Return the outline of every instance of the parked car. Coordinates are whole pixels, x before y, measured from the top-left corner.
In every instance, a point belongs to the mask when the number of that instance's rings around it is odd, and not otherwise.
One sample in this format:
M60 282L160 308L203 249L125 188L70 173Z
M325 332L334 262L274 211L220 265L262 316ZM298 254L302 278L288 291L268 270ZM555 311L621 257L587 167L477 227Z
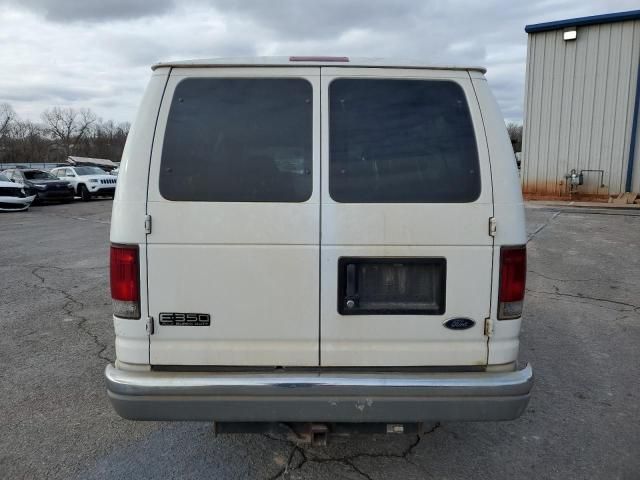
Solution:
M59 167L51 170L52 174L63 180L70 182L74 189L77 196L81 196L82 200L87 201L94 197L101 196L108 196L113 198L115 191L117 182L117 178L109 174L100 168L92 166L71 166L69 167Z
M325 432L338 424L370 423L390 432L423 422L514 419L522 414L529 400L534 377L530 365L517 363L526 267L524 208L513 153L502 116L480 67L438 67L409 63L292 57L288 59L211 60L157 64L125 147L111 225L111 289L117 362L106 367L107 392L116 411L124 418L146 420L212 420L232 429L235 423L286 422L296 425L322 423L310 431Z
M23 184L12 182L8 177L3 174L0 174L0 211L17 211L28 210L36 195L29 195L26 190Z
M22 169L17 168L5 170L3 173L12 181L24 185L28 195L35 195L35 202L49 202L53 201L66 202L70 202L74 200L73 188L68 182L63 181L46 171L37 169Z

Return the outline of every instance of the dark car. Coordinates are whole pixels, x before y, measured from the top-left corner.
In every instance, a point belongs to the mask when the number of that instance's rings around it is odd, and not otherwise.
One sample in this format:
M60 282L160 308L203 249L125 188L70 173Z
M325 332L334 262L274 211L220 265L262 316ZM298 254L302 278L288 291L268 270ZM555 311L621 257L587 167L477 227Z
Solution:
M28 194L36 196L35 202L47 202L52 201L71 202L74 198L74 190L70 183L59 179L50 173L43 170L33 169L8 169L3 172L11 181L24 184Z

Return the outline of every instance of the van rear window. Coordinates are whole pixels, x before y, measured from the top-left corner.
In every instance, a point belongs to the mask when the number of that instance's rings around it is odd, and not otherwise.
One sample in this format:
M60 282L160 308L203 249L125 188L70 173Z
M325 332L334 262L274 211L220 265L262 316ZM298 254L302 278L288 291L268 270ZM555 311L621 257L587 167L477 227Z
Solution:
M163 144L159 185L162 196L168 200L181 201L239 202L302 202L308 200L312 192L312 86L304 79L285 79L195 78L182 80L177 86L171 103Z
M363 79L336 79L329 85L329 118L330 128L329 189L331 197L337 202L356 203L455 203L472 202L479 197L481 188L478 155L473 126L467 102L462 87L451 81L428 80Z

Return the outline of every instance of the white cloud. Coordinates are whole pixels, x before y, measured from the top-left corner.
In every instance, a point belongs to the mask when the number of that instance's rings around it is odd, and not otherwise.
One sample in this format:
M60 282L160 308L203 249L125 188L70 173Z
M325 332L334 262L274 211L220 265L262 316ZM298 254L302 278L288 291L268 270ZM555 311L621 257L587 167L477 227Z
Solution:
M636 5L635 0L581 2L577 0L550 0L531 2L453 0L445 4L432 0L273 0L269 1L195 0L174 4L172 0L154 2L122 0L85 0L81 3L70 0L0 0L0 102L8 101L22 117L37 119L43 109L57 105L93 108L101 117L122 121L131 121L150 72L149 66L158 60L228 56L318 54L421 59L441 63L484 65L488 67L488 78L506 117L511 120L521 120L526 56L525 24L600 13L633 9Z

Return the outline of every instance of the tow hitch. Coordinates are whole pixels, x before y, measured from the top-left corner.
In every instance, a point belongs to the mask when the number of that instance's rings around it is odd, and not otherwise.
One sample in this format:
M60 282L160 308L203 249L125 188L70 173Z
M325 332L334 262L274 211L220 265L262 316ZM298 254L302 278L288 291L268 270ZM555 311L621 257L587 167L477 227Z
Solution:
M325 446L327 445L329 430L327 424L317 423L312 423L308 424L300 424L305 427L300 432L296 432L298 441L305 444L309 444L313 446Z
M422 423L315 423L311 422L277 423L255 422L257 423L215 422L213 429L215 434L236 433L255 433L279 435L286 436L288 440L302 444L317 446L326 446L331 436L345 437L356 434L389 434L393 435L402 434L421 434L434 426Z

